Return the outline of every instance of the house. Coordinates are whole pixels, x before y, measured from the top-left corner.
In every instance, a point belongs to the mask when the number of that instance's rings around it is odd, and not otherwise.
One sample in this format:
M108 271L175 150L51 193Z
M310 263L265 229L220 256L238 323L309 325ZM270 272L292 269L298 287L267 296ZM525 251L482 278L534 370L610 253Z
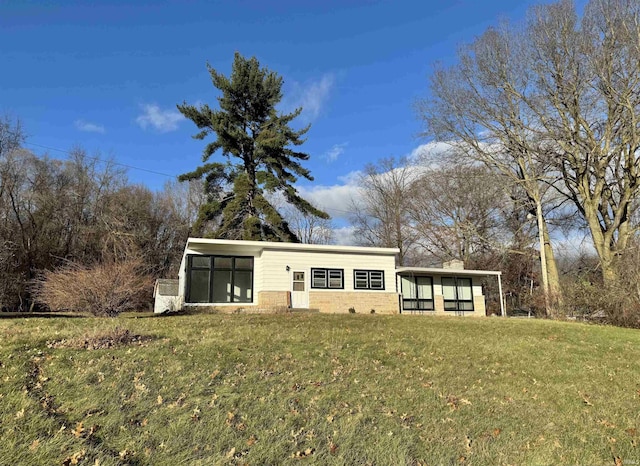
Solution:
M312 309L328 313L347 313L352 308L359 313L397 314L403 312L431 313L435 314L484 315L485 307L479 278L500 272L469 271L458 268L447 269L395 268L395 261L399 249L270 242L188 238L181 264L176 297L168 297L159 293L157 299L163 299L162 304L155 306L155 312L162 312L163 308L205 307L221 311L270 311L282 309Z

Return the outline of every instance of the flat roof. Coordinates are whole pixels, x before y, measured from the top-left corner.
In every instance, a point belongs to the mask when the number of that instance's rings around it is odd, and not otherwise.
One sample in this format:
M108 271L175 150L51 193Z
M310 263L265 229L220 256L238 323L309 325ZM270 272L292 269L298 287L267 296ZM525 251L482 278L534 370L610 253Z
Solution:
M352 246L325 245L294 243L259 241L233 240L200 238L191 237L187 241L187 248L193 246L220 246L239 247L249 250L260 250L267 249L307 251L325 252L350 253L380 255L395 255L401 251L397 248L387 248Z
M497 276L502 275L500 271L479 270L463 269L435 268L413 267L396 267L396 273L399 274L403 273L422 274L451 275L489 276Z

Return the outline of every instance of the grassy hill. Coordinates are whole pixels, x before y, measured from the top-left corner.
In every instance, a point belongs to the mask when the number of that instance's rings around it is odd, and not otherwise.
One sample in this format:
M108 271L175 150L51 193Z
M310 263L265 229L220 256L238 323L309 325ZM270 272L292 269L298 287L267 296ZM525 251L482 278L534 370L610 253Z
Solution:
M640 464L640 331L560 322L524 320L435 318L404 316L298 314L294 315L189 315L155 318L121 317L116 319L62 318L0 319L0 464L154 464L378 464L617 464ZM119 339L132 341L113 348L102 348Z

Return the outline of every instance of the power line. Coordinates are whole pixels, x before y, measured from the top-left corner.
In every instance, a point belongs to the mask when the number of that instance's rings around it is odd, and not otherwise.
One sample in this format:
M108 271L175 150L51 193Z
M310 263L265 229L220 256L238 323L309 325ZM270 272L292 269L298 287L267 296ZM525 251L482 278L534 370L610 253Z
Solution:
M85 155L86 158L98 161L124 167L129 169L141 171L154 174L171 178L175 179L179 178L175 175L172 175L127 164L111 160L107 160L99 157L93 156ZM71 152L66 150L52 147L30 142L25 142L26 145L28 145L45 149L55 151L69 155L73 155ZM353 212L328 207L323 210L328 210L340 213L347 214L353 214Z
M86 158L106 163L124 167L131 169L145 172L158 175L176 179L179 178L175 175L172 175L165 173L160 172L118 162L111 160L106 160L99 157L93 156L85 155ZM68 155L73 155L72 153L66 150L61 149L38 144L29 142L25 142L26 145L34 146L67 154Z

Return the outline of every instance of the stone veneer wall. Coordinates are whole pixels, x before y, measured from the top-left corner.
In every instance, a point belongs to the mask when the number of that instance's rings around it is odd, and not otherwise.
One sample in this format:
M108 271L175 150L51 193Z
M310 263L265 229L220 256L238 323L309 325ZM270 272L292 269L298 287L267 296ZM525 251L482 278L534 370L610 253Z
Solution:
M258 308L266 310L276 310L279 308L288 308L290 305L290 293L287 291L260 291L258 294Z
M309 307L325 313L349 313L349 308L353 307L357 313L369 314L373 308L376 314L397 314L399 311L399 296L397 293L377 292L368 292L364 291L352 292L340 290L342 291L309 291Z

